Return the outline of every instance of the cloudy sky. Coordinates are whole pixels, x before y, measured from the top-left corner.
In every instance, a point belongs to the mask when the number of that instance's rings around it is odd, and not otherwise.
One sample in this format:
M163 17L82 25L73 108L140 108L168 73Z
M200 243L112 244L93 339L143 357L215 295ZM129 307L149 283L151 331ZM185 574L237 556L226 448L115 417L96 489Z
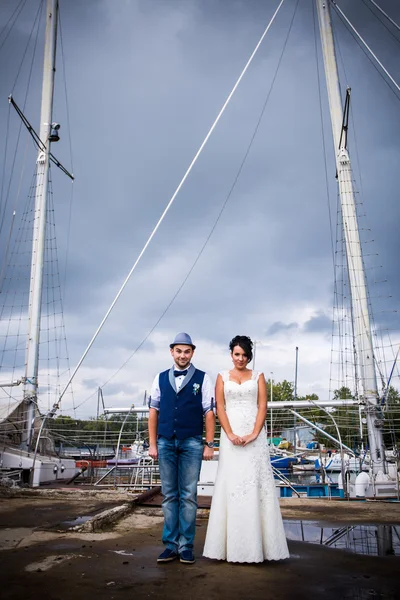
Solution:
M337 197L333 149L320 45L314 34L315 11L312 0L285 0L278 16L222 118L73 382L74 397L66 395L63 410L85 416L96 413L97 388L110 381L103 389L106 406L139 405L156 372L170 366L168 345L178 331L188 331L197 345L195 364L215 377L218 371L229 367L228 341L236 334L247 334L257 341L256 368L277 379L294 380L295 348L299 346L299 394L315 393L328 399L330 379L333 277L330 217L335 231ZM61 0L62 50L59 44L53 120L61 123L61 141L51 150L77 177L73 186L63 174L53 169L55 213L61 274L65 287L63 302L71 368L76 365L218 113L278 5L278 0ZM383 267L378 279L388 281L373 297L376 321L398 331L399 268L399 238L400 92L396 95L333 10L342 91L352 87L350 150L365 221L367 251ZM10 113L7 98L11 90L19 106L24 106L36 29L19 72L40 1L28 2L10 33L7 23L15 8L15 0L3 0L0 9L0 138L8 140L3 186L7 190L19 126L16 114ZM400 32L385 21L368 0L339 0L339 5L395 79L400 82ZM21 179L25 200L35 163L35 151L22 131L9 202L3 189L3 209L10 210ZM27 116L38 129L42 64L41 29L25 107ZM226 206L193 271L160 322L156 324L189 273L226 202ZM379 0L382 8L400 23L400 7L395 0ZM238 173L255 132L254 139L238 179ZM147 340L128 362L137 347L154 327ZM23 161L32 161L20 178Z

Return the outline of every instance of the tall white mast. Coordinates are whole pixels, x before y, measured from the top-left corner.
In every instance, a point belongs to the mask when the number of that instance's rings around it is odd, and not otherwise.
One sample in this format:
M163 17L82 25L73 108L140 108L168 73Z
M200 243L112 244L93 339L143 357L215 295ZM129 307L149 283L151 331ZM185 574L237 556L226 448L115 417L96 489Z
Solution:
M367 290L357 218L350 159L346 144L346 136L342 134L343 111L340 94L339 83L330 15L329 0L316 0L317 4L320 30L330 110L340 197L348 268L359 371L363 390L373 473L386 472L386 463L381 425L382 419L378 409L378 391L367 296Z
M40 133L40 138L45 148L39 150L37 161L35 208L33 228L33 237L29 302L29 322L28 341L26 355L26 368L24 390L24 406L27 413L26 429L22 441L23 446L28 450L32 439L33 428L37 404L38 374L41 311L46 225L48 186L49 158L51 143L49 138L51 133L56 51L58 11L58 0L47 0L46 15L46 32L44 56Z

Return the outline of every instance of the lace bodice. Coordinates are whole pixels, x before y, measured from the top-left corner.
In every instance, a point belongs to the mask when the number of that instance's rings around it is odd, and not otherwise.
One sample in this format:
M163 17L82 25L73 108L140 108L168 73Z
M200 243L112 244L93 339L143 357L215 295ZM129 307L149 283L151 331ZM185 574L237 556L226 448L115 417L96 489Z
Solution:
M230 380L229 371L225 371L221 373L224 385L225 409L233 431L238 435L244 435L252 433L257 415L258 405L258 383L259 373L254 371L250 379L240 384Z

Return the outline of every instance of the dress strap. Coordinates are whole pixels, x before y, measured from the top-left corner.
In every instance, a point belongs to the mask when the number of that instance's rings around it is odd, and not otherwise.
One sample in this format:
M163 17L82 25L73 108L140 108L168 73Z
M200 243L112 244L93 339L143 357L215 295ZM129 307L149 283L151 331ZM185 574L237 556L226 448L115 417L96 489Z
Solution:
M260 372L253 371L252 374L252 375L251 379L254 380L258 381L258 380L260 373Z
M224 383L227 383L225 382L229 381L229 371L228 371L224 370L226 371L221 371L220 374L222 378Z

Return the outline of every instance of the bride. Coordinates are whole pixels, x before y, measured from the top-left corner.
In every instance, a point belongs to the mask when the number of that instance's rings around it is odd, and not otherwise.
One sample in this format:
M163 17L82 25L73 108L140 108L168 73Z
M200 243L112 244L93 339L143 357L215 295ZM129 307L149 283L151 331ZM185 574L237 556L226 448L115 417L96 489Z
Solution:
M209 558L226 560L230 562L252 563L289 558L289 554L269 456L265 426L267 403L267 393L264 375L250 370L246 366L252 359L252 340L246 336L236 336L229 344L234 369L218 374L216 386L217 413L221 426L219 461L203 555Z

